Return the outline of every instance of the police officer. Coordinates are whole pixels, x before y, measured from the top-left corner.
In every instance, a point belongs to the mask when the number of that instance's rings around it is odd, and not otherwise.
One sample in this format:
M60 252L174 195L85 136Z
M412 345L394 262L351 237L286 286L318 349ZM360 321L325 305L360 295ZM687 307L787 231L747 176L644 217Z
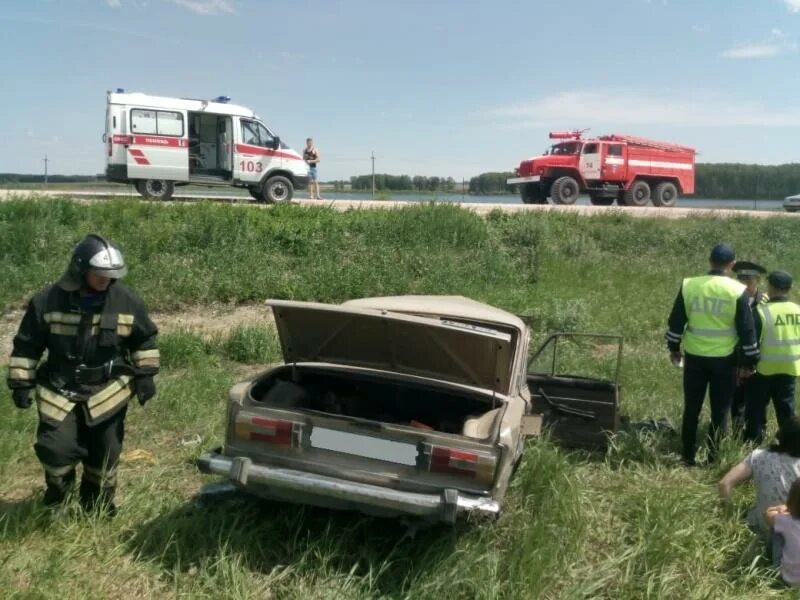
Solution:
M159 370L159 352L156 344L157 328L150 319L142 302L130 289L118 282L128 271L118 246L92 233L78 243L74 249L67 270L55 284L46 286L31 299L14 340L7 379L15 406L26 410L36 399L39 416L35 452L44 469L46 488L43 500L47 506L61 503L73 486L78 462L83 465L79 496L83 508L101 507L113 514L117 464L122 448L127 403L135 394L142 406L155 395L154 376Z
M750 371L745 365L744 357L742 351L741 346L737 346L737 367L736 388L731 407L731 414L733 429L738 432L744 432L745 409L748 399L753 397L753 377L746 376ZM748 296L748 304L754 313L758 304L767 300L767 294L759 288L761 281L761 276L766 273L766 269L762 266L750 261L736 261L733 270L738 280L745 285Z
M711 421L708 433L710 461L715 460L718 441L725 429L735 386L735 348L740 342L745 367L752 371L759 357L753 318L744 284L728 277L735 263L735 250L727 244L718 244L711 251L709 260L711 269L707 275L684 279L669 317L666 338L673 365L685 364L683 376L684 404L682 427L683 459L687 465L695 465L697 427L707 388L709 392L711 408Z
M754 380L754 401L748 403L745 417L747 438L759 443L763 440L768 403L772 401L779 427L783 425L794 413L795 378L800 374L800 305L789 300L788 295L792 285L792 278L787 272L775 271L768 275L768 287L769 301L757 306L755 323L760 343L761 355Z

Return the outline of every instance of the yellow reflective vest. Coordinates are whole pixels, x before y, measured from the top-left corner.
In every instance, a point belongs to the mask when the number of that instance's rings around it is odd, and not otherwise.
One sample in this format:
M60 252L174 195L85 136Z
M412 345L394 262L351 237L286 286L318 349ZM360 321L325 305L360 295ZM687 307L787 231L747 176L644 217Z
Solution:
M737 303L745 289L743 284L731 278L720 275L706 275L684 279L682 286L682 292L687 318L687 323L683 341L684 351L689 354L708 357L725 357L733 353L738 340L735 322Z
M796 376L800 375L800 305L789 301L774 301L769 303L758 304L757 308L762 324L760 340L761 350L761 358L757 366L757 372L766 375L784 374Z

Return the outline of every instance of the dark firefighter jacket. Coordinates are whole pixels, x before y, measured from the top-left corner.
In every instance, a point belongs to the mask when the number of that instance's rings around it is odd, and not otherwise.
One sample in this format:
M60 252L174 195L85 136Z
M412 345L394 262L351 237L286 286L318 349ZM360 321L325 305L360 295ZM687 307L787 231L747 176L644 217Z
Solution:
M156 342L157 328L150 319L143 303L134 292L119 282L115 282L91 304L81 300L78 291L67 291L57 284L46 287L31 299L14 340L9 365L8 384L10 388L34 388L40 417L45 423L58 424L79 404L86 413L87 424L93 425L111 417L124 407L135 392L136 377L152 377L159 371L159 353ZM76 374L76 370L91 373L91 378Z

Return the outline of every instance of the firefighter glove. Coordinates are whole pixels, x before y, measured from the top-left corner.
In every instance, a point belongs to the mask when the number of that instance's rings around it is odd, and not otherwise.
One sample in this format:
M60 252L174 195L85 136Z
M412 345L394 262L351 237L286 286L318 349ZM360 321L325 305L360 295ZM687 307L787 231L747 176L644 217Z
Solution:
M156 394L156 390L154 380L152 376L137 377L135 387L140 406L142 406Z
M30 408L32 404L31 393L31 388L22 388L18 389L13 389L12 394L13 402L17 408L24 409Z

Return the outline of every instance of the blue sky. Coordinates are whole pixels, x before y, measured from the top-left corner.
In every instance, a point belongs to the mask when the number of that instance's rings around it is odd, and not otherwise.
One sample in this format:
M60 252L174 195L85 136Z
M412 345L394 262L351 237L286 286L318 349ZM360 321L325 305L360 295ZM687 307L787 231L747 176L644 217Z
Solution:
M321 169L323 180L370 172L370 152L375 151L377 172L451 176L459 180L489 170L511 170L521 159L545 149L549 129L591 128L592 133L632 133L695 146L704 162L734 161L764 163L800 162L800 0L493 0L4 0L0 5L0 75L4 84L0 99L0 172L41 172L45 153L54 173L95 173L104 171L102 136L106 90L118 87L160 95L207 98L223 94L254 110L288 143L298 149L307 135L315 137L323 157Z

